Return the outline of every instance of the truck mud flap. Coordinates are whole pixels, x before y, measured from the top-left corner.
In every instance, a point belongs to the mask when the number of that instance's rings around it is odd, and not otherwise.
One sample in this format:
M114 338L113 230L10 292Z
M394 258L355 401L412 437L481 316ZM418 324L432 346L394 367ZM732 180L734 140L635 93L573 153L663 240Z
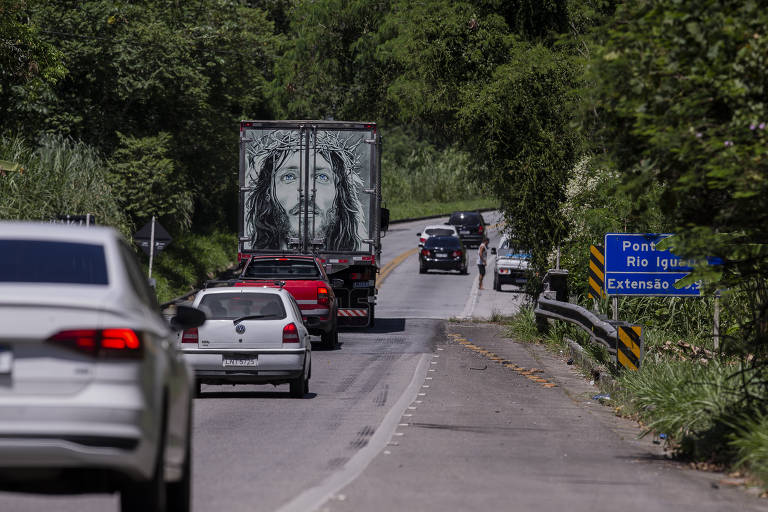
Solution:
M356 327L365 327L369 325L369 321L368 308L339 308L337 314L337 322L339 326Z

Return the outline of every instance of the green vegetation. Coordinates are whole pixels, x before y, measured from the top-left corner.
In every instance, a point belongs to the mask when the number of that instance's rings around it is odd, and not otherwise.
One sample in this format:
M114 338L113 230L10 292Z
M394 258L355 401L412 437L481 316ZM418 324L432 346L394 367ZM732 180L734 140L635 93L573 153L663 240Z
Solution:
M206 235L185 234L176 239L162 252L162 256L155 259L153 263L153 276L156 280L156 288L159 302L163 303L183 295L203 285L205 280L216 278L221 272L236 265L237 245L237 236L233 233L213 233ZM145 264L149 259L145 257Z
M438 216L446 216L455 211L466 211L493 208L498 205L491 199L474 199L471 200L439 202L435 201L418 201L399 203L390 203L388 202L386 206L390 208L391 219L394 221L403 219Z

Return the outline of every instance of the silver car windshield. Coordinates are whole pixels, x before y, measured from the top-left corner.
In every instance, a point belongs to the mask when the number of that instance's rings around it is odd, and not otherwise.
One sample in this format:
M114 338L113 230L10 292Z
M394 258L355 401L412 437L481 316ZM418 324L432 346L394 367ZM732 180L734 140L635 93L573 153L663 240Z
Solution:
M286 318L286 312L281 297L275 294L263 293L217 293L205 295L200 302L198 307L205 312L208 319L215 320L232 320L244 317L253 317L250 319L273 320Z

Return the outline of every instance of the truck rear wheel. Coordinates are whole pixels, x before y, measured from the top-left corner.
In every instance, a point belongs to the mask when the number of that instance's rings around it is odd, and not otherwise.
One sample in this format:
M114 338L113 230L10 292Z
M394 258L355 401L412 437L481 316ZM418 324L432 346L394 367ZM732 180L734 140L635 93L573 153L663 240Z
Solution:
M323 347L328 350L333 350L338 343L338 330L335 324L331 332L325 332L321 333L321 339Z

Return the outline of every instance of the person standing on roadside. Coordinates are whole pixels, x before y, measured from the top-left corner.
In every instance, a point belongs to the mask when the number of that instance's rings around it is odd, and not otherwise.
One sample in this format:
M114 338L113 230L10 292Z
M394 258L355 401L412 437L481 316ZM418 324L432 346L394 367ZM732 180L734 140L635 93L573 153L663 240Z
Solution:
M478 249L478 253L477 262L479 273L479 282L478 289L483 289L483 279L485 274L485 270L487 258L487 245L489 241L487 237L484 237L483 240Z

